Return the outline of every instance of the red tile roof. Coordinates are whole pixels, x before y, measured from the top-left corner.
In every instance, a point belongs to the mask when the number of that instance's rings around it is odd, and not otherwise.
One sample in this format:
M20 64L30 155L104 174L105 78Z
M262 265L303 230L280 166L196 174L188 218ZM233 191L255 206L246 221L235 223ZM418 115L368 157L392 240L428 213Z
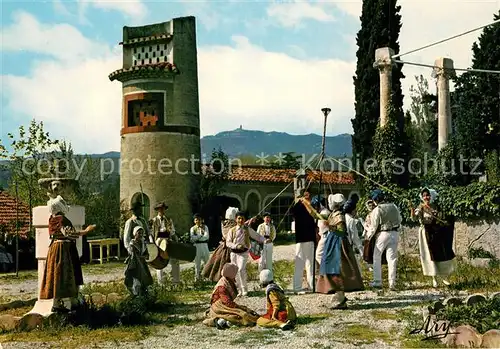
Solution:
M260 166L242 166L242 167L233 167L229 178L230 181L243 182L262 182L285 183L292 182L296 174L296 170L292 169L279 169ZM352 173L347 172L325 171L323 173L322 182L325 184L338 184L351 185L355 183L354 178ZM319 182L320 175L320 171L311 171L307 171L307 181L311 180L314 182Z
M0 191L0 225L6 225L8 230L15 229L16 213L16 198L4 191ZM21 231L25 232L28 227L30 217L29 206L20 201L18 203L18 218L20 222L22 227Z

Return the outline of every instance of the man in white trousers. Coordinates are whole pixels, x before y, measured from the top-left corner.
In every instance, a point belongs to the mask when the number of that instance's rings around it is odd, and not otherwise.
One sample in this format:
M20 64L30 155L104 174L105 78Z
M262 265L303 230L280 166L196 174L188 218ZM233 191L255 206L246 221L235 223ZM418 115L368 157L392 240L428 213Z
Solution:
M232 263L238 266L238 272L236 276L236 283L238 290L238 295L247 296L248 291L247 284L247 272L246 267L249 254L250 244L250 238L251 238L261 243L265 242L265 238L259 235L251 228L245 225L245 214L241 211L236 214L236 221L237 225L231 228L228 232L226 240L226 246L231 249L230 259Z
M161 202L154 206L158 214L153 219L152 228L156 245L165 252L169 240L178 241L173 220L165 216L165 212L168 208L165 202ZM172 284L179 284L180 280L180 265L178 260L171 258L169 262L171 269ZM164 279L164 275L167 267L157 271L157 278L159 283L163 283Z
M272 261L273 253L273 242L276 237L276 230L275 226L271 222L271 216L269 212L263 212L264 222L259 225L257 229L257 233L262 236L266 239L263 245L260 261L259 259L259 272L265 269L272 271L273 269L273 259Z
M373 281L370 286L378 288L382 287L382 253L386 250L386 255L388 267L388 274L389 288L394 290L397 276L397 265L399 233L398 231L402 222L400 211L397 206L393 203L385 201L385 196L381 190L377 189L371 193L371 198L377 205L371 213L371 223L367 234L369 239L375 234L379 234L376 239L373 260Z
M316 230L317 226L315 220L301 201L304 200L311 202L310 193L305 191L303 197L296 199L291 211L295 219L295 238L296 242L295 263L295 269L293 283L293 292L298 293L312 291L314 279L313 276L313 263L315 262L314 247L316 240ZM303 273L304 269L306 270L307 282L308 287L304 289L303 287Z
M201 274L201 263L206 264L209 258L210 253L208 248L209 232L208 227L202 223L202 218L200 214L195 214L193 218L194 218L194 226L191 227L190 232L190 238L191 242L195 245L196 249L195 264L195 281L199 281Z

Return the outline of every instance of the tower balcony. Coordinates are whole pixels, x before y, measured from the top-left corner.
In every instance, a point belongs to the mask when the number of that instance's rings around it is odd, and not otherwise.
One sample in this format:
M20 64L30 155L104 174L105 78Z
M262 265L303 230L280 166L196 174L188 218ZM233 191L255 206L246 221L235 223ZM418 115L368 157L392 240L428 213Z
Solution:
M146 79L151 78L155 79L170 78L180 73L175 64L167 62L161 62L159 63L155 63L139 65L133 66L129 68L116 70L108 76L111 81L117 80L123 83L124 82L135 79Z

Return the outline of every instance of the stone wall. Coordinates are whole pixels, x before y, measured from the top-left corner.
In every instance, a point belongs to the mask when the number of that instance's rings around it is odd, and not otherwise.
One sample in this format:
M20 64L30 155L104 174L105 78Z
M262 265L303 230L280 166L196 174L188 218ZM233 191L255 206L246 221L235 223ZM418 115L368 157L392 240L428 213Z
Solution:
M500 258L500 245L498 242L500 235L500 224L490 224L483 222L478 223L474 225L461 222L457 222L455 225L454 248L455 253L460 256L467 256L468 248L472 241L476 240L472 245L473 248L482 248L490 252L498 258ZM418 227L408 227L404 227L400 236L399 248L402 253L403 250L407 253L419 253L418 248Z

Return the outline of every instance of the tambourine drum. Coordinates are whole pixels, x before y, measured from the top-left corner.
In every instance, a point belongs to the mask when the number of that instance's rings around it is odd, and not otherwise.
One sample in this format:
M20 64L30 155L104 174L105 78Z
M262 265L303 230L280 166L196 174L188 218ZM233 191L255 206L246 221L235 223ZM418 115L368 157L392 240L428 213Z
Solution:
M164 269L168 264L169 262L169 258L168 253L160 249L157 245L150 243L146 244L149 256L147 260L146 261L150 266L158 270Z
M169 241L167 245L167 252L169 257L173 259L191 262L195 259L196 255L196 248L193 244L183 243L173 241Z
M261 256L263 248L263 244L260 244L259 242L252 240L251 242L251 246L249 252L250 257L254 260L257 260L261 258Z

